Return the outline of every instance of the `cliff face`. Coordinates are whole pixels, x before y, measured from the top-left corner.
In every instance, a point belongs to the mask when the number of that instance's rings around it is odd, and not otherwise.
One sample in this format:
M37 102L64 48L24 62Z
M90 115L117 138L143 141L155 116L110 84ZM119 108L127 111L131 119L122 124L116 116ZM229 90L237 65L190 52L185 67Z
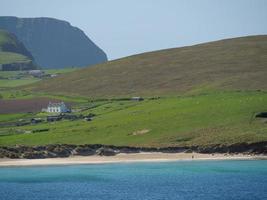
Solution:
M19 40L21 41L32 54L37 64L45 68L61 68L71 66L81 67L82 66L87 66L100 63L107 61L107 55L86 36L82 30L72 26L67 22L50 18L27 18L5 17L0 17L0 29L5 29L16 35Z

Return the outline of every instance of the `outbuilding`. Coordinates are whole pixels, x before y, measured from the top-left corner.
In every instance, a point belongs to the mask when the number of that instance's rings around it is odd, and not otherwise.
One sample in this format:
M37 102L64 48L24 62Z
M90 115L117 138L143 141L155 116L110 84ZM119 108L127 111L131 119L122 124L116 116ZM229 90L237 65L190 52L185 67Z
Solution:
M143 101L145 99L141 97L132 97L131 100L134 101Z
M42 119L40 118L32 118L31 121L32 125L33 124L41 123L42 121Z

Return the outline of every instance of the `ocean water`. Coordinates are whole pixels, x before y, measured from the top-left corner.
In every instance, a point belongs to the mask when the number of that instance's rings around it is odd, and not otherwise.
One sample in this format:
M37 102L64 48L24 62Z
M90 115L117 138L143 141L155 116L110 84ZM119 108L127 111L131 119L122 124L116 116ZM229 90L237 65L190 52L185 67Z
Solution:
M165 163L144 163L122 164L86 165L31 167L22 167L0 168L0 199L5 200L90 200L175 200L212 200L216 199L223 200L262 200L267 199L267 160L259 160L257 161L184 161Z

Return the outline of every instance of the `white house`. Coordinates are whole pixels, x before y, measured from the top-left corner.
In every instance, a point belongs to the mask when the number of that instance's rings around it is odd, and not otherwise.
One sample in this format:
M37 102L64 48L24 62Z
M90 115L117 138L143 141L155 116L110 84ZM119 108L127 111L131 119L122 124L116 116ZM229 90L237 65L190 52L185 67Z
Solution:
M56 103L52 103L50 101L46 110L47 112L52 113L63 113L70 112L70 109L66 106L64 102Z
M39 78L43 77L45 74L45 72L41 70L30 70L29 69L28 74L34 77Z
M143 101L145 99L141 97L132 97L131 100L134 101Z

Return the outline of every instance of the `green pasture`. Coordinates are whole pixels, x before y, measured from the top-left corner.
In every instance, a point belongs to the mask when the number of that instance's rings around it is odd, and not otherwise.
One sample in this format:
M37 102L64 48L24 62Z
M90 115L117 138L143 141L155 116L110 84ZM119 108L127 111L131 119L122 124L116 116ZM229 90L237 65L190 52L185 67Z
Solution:
M97 116L90 122L82 120L72 121L64 121L19 127L19 129L30 130L48 128L50 131L39 133L16 134L14 127L0 128L0 132L5 133L10 133L10 135L4 135L0 137L0 145L17 145L15 144L28 145L63 144L103 144L156 147L171 146L222 144L230 144L242 142L254 142L267 140L267 123L259 119L255 119L255 114L263 111L267 111L267 93L263 92L238 92L215 92L203 95L180 97L164 97L154 100L146 100L141 102L125 101L107 101L79 104L83 106L87 105L92 107L78 114L84 114L93 113Z

